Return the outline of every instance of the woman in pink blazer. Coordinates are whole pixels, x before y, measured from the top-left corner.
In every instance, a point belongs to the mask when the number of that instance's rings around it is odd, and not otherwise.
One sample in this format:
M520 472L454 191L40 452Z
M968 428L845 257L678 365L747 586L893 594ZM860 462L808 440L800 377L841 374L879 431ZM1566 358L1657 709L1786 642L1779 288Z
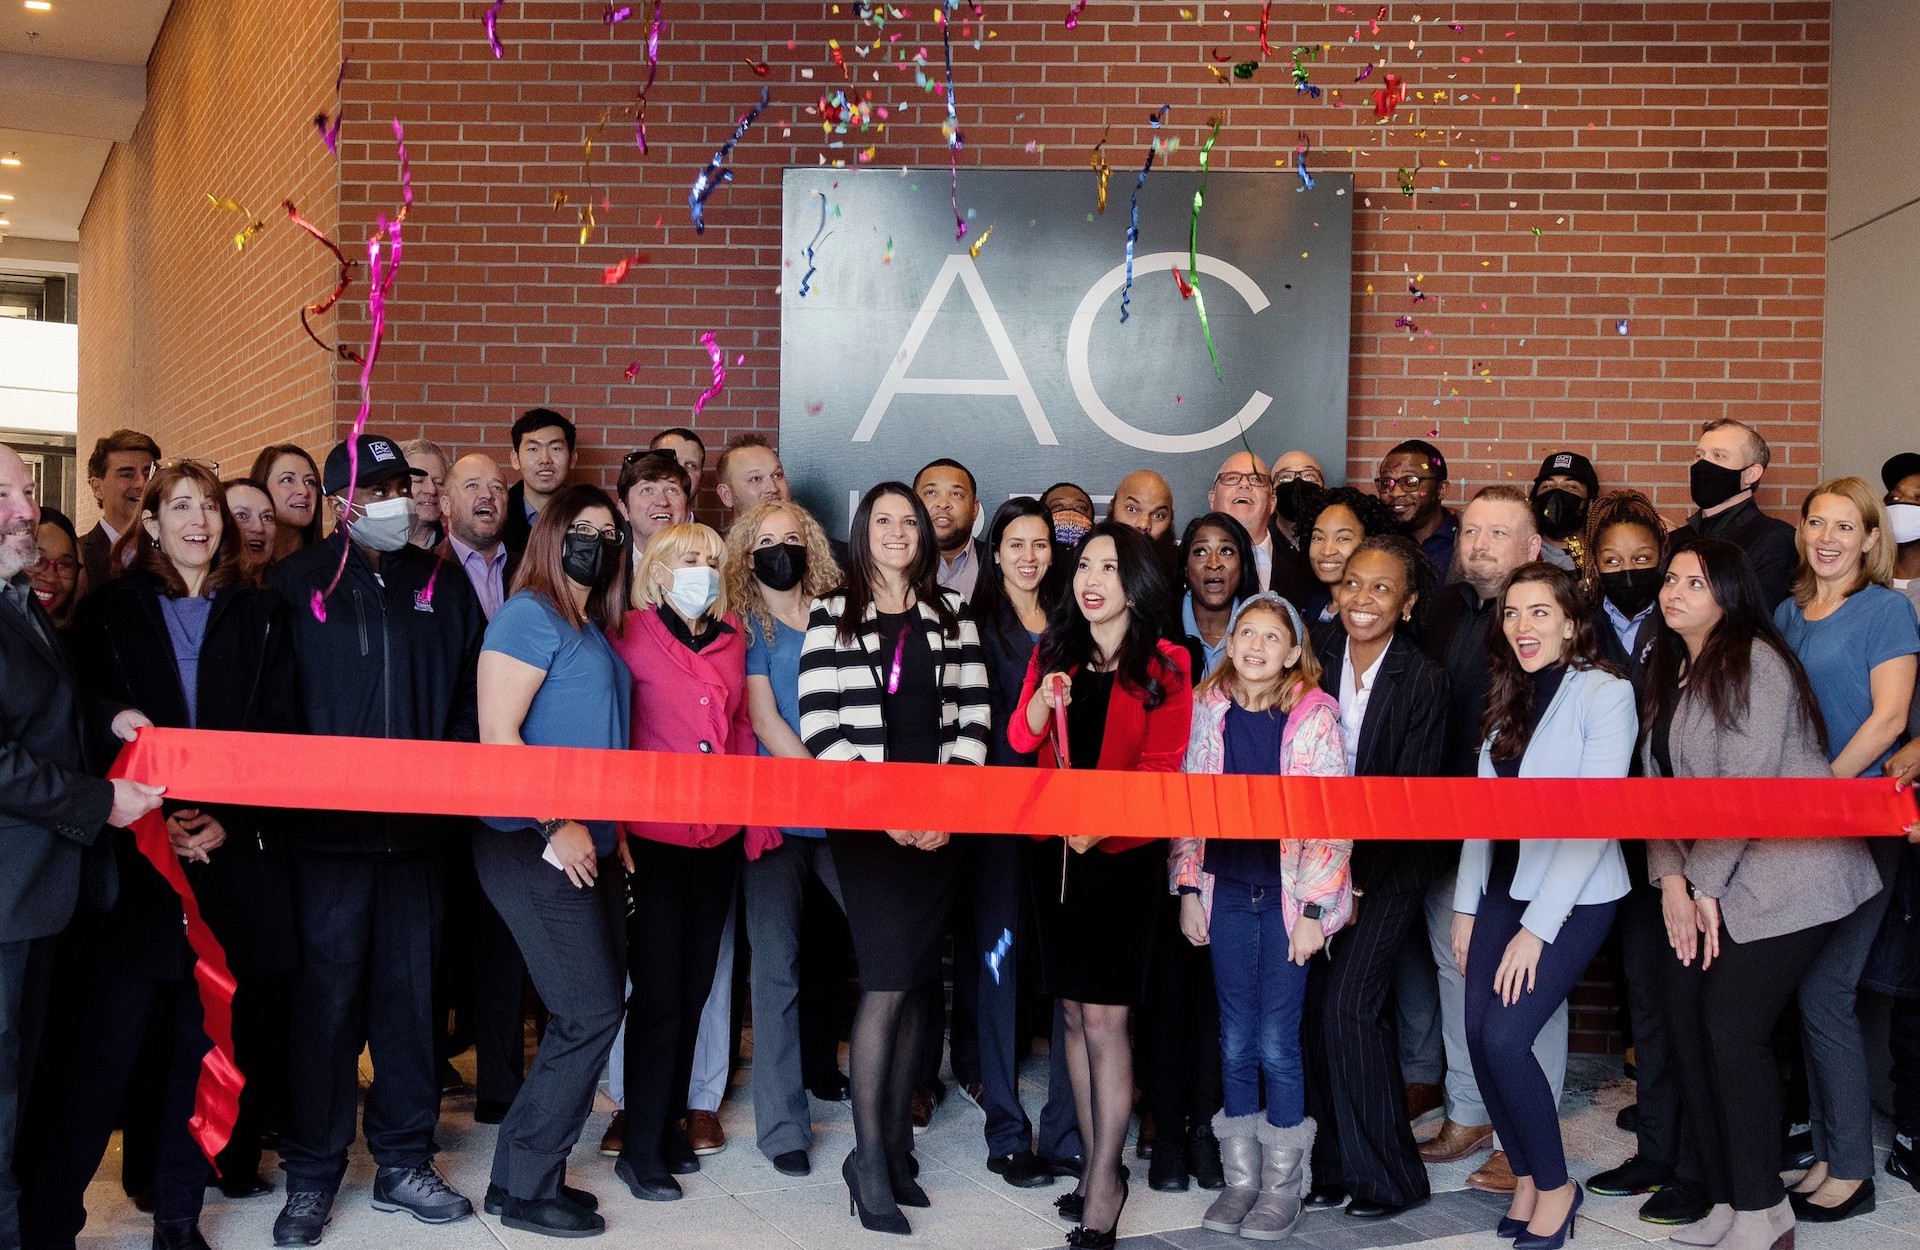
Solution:
M624 1142L615 1173L639 1199L666 1202L682 1197L676 1177L700 1169L682 1126L699 1018L711 986L724 923L745 853L753 856L778 843L778 831L731 825L627 821L622 844L633 902L628 927L630 993L626 1024ZM633 607L614 646L632 673L632 749L753 755L757 746L747 706L745 679L746 636L727 608L721 572L726 545L719 534L703 524L678 524L655 533L638 556Z

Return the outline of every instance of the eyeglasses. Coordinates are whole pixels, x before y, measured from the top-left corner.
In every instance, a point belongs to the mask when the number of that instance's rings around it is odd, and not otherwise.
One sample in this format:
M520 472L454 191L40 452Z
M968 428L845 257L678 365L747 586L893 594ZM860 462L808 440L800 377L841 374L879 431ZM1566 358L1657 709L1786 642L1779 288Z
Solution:
M1324 485L1324 480L1321 474L1314 470L1308 469L1296 471L1284 470L1276 472L1274 476L1275 482L1281 484L1297 480L1301 480L1317 485Z
M1226 487L1235 487L1245 484L1257 486L1272 486L1273 478L1262 472L1225 471L1218 474L1215 480L1215 484Z
M612 546L624 545L626 534L617 528L603 529L582 523L571 526L568 531L570 535L584 538L599 537L603 543Z
M1382 476L1375 479L1375 484L1380 494L1406 493L1410 494L1417 493L1423 484L1436 480L1430 475L1425 475L1409 473L1396 478Z
M156 469L170 470L190 466L201 468L217 477L220 469L220 461L188 457L172 457L157 462Z
M76 577L79 567L78 562L70 557L56 560L42 557L33 566L34 571L44 573L50 572L66 578Z

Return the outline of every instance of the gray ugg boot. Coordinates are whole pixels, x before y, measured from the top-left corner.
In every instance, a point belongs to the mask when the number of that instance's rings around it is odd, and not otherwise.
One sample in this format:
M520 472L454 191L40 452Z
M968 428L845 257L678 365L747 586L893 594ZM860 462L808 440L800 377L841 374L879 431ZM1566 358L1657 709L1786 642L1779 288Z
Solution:
M1239 1225L1239 1235L1250 1240L1278 1241L1289 1236L1301 1219L1305 1195L1311 1187L1310 1156L1317 1129L1316 1121L1309 1117L1291 1128L1276 1128L1261 1118L1256 1129L1263 1156L1259 1196Z
M1216 1114L1212 1123L1214 1134L1218 1138L1226 1187L1207 1209L1202 1222L1203 1228L1227 1234L1238 1232L1244 1219L1259 1197L1262 1166L1262 1147L1256 1131L1262 1117L1255 1113L1237 1117Z

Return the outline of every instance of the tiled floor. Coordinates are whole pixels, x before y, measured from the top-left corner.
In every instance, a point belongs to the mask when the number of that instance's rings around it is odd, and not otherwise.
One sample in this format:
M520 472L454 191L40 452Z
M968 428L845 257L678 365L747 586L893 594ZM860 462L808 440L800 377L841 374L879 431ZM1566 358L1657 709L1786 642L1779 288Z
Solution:
M721 1114L732 1142L685 1183L686 1199L673 1204L642 1204L630 1198L594 1149L607 1120L604 1109L591 1118L568 1179L601 1195L610 1244L666 1250L842 1250L910 1244L932 1250L1029 1250L1062 1245L1065 1228L1050 1208L1061 1189L1015 1190L985 1170L981 1114L958 1096L949 1098L917 1145L932 1209L908 1213L916 1233L911 1243L863 1231L848 1215L837 1166L853 1142L847 1107L815 1102L819 1129L812 1178L798 1181L780 1176L753 1146L751 1098L737 1087ZM1298 1229L1291 1244L1316 1250L1348 1250L1418 1244L1433 1250L1502 1250L1490 1229L1501 1210L1498 1201L1463 1188L1478 1158L1432 1169L1435 1199L1395 1221L1362 1226L1337 1212L1313 1213ZM534 1250L554 1242L505 1229L489 1216L435 1228L369 1208L372 1162L357 1148L324 1245L372 1250ZM1564 1125L1575 1175L1583 1178L1626 1157L1631 1141L1613 1125L1614 1114L1632 1095L1612 1062L1577 1059L1569 1076ZM1145 1166L1128 1151L1136 1182L1123 1219L1123 1245L1138 1250L1201 1250L1243 1243L1197 1228L1210 1194L1156 1194L1145 1187ZM1920 1195L1882 1173L1878 1211L1837 1226L1801 1226L1798 1250L1920 1250ZM485 1187L495 1130L473 1124L469 1098L449 1099L440 1133L443 1166L451 1181L477 1202ZM149 1245L150 1225L119 1191L117 1143L88 1197L93 1219L80 1246L132 1250ZM280 1195L230 1203L212 1193L201 1227L216 1250L267 1247ZM1580 1250L1605 1250L1664 1240L1667 1231L1636 1220L1637 1199L1591 1199L1586 1203L1575 1243ZM1044 1061L1028 1065L1027 1106L1037 1114Z

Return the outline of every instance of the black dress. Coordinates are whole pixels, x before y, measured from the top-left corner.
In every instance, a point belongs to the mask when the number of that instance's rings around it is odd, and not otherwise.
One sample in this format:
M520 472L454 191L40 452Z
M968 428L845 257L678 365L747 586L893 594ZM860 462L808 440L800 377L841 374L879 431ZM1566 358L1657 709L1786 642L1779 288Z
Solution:
M937 982L941 974L940 947L955 886L957 863L951 846L929 851L899 845L882 830L829 830L828 841L840 882L863 990L902 991ZM935 659L916 609L903 613L877 613L877 624L887 677L897 648L901 660L898 687L884 697L888 762L938 763L942 704Z
M1031 874L1044 978L1050 995L1085 1003L1128 1006L1140 1002L1144 995L1156 907L1166 891L1166 845L1162 840L1120 852L1106 852L1097 845L1082 854L1073 852L1062 839L1036 843ZM1098 768L1109 704L1114 695L1115 673L1092 673L1083 668L1072 677L1072 698L1067 710L1070 761L1074 769Z

